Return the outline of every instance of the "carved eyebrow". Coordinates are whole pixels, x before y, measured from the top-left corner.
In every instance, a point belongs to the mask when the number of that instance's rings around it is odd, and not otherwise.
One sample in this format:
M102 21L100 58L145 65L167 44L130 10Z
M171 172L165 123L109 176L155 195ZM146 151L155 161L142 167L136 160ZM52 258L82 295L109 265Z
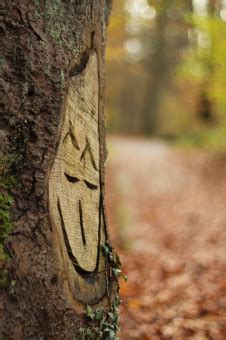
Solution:
M77 140L72 131L69 132L73 146L78 150L80 150Z
M70 136L72 143L72 144L75 148L76 150L80 150L80 148L77 140L72 130L73 125L72 124L70 120L69 122L69 126L70 124L69 130L65 136L63 140L64 143L66 139L69 135Z
M86 136L86 145L81 155L80 160L82 160L85 156L86 152L88 151L90 158L91 163L93 167L96 171L98 171L97 166L95 162L95 161L92 151L88 138Z
M88 188L92 190L97 190L98 189L98 185L96 185L86 180L84 180L85 183Z
M72 183L76 183L80 181L81 180L76 177L72 176L71 176L64 172L64 174L67 180Z

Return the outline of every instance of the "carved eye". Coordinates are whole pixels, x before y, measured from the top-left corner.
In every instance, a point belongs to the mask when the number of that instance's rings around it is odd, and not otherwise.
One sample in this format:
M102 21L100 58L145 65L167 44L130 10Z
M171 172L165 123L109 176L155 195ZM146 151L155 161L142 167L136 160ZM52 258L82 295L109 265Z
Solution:
M66 173L64 173L64 174L68 181L72 183L76 183L80 181L77 177L75 177L71 176Z
M98 188L98 186L89 182L86 180L84 180L85 183L88 188L92 190L97 190Z

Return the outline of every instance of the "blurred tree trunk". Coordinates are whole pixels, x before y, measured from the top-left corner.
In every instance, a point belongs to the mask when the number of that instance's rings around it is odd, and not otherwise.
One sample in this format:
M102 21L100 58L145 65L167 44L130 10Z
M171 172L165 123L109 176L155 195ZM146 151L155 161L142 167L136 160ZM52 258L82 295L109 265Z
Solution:
M85 305L93 305L103 309L103 315L107 315L115 294L112 290L115 286L109 270L112 264L101 249L108 239L104 205L104 164L106 156L105 147L105 134L103 110L104 84L104 61L105 27L110 8L110 1L74 1L48 1L9 0L3 1L1 11L4 16L2 31L4 39L1 62L3 79L2 87L3 95L1 125L2 149L0 200L1 240L0 255L2 272L1 277L1 339L82 339L85 333L92 338L101 337L97 319L93 321L96 328L90 323L94 317L92 309L85 310ZM109 252L113 251L107 242ZM111 332L117 328L113 324Z
M216 14L218 15L220 11L221 4L219 0L208 0L207 7L208 5L208 13L213 16Z
M211 45L210 47L208 64L206 65L208 77L207 75L206 79L203 84L198 106L198 115L201 120L208 123L213 123L215 119L214 118L214 110L208 91L212 76L214 72L214 65L212 60L213 60L212 56L214 55L215 41L215 36L214 38L215 32L213 32L211 38L210 36L211 41ZM207 13L209 17L213 19L214 17L219 15L220 9L220 5L218 0L208 0L207 5Z
M155 19L155 35L154 40L155 47L152 55L147 58L145 67L146 69L147 77L146 90L144 94L142 113L142 129L144 133L148 135L152 134L157 130L159 110L163 95L165 89L169 83L171 73L178 62L180 57L179 52L188 43L187 36L187 24L184 19L183 15L192 11L192 0L189 0L182 4L182 8L177 9L178 3L177 1L168 1L160 3L156 5L157 11L157 15ZM177 11L180 12L181 18L177 19ZM170 26L170 29L174 28L175 32L168 32ZM169 36L172 33L172 37Z
M167 17L167 9L169 5L167 1L166 5L157 16L156 20L157 42L157 46L154 53L153 57L148 59L146 66L146 71L148 75L148 80L146 86L146 90L144 96L143 119L143 132L148 135L152 134L156 127L157 121L158 107L164 82L168 72L167 64L167 60L165 40L165 33Z

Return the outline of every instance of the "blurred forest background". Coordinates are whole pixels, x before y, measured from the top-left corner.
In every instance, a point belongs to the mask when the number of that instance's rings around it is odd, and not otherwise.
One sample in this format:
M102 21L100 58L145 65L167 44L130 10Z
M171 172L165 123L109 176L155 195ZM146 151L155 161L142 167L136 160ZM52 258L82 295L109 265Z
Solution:
M226 0L172 0L168 1L154 0L115 0L113 6L108 32L107 63L107 124L109 131L129 134L158 136L188 145L196 145L219 150L226 150L226 20Z
M106 170L106 201L108 219L113 243L120 255L124 274L128 276L128 282L121 281L120 295L122 299L120 339L162 340L167 339L226 340L226 142L226 0L114 0L108 31L106 74L106 87L107 91L106 110L109 155Z

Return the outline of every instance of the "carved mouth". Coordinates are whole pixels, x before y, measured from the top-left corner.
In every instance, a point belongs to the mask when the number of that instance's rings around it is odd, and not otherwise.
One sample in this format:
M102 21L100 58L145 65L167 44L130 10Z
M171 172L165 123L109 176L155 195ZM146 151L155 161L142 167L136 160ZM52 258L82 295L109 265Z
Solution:
M76 258L73 253L67 233L60 203L60 200L58 196L57 205L57 206L61 222L62 229L65 243L68 255L69 258L76 272L84 278L86 278L96 274L98 270L99 266L100 252L100 240L101 214L101 209L100 207L99 212L100 210L99 217L98 238L97 253L96 265L94 270L92 271L88 271L82 268L79 264ZM80 224L81 230L82 240L84 247L86 244L85 234L84 230L82 212L82 207L80 199L79 201L79 208Z

